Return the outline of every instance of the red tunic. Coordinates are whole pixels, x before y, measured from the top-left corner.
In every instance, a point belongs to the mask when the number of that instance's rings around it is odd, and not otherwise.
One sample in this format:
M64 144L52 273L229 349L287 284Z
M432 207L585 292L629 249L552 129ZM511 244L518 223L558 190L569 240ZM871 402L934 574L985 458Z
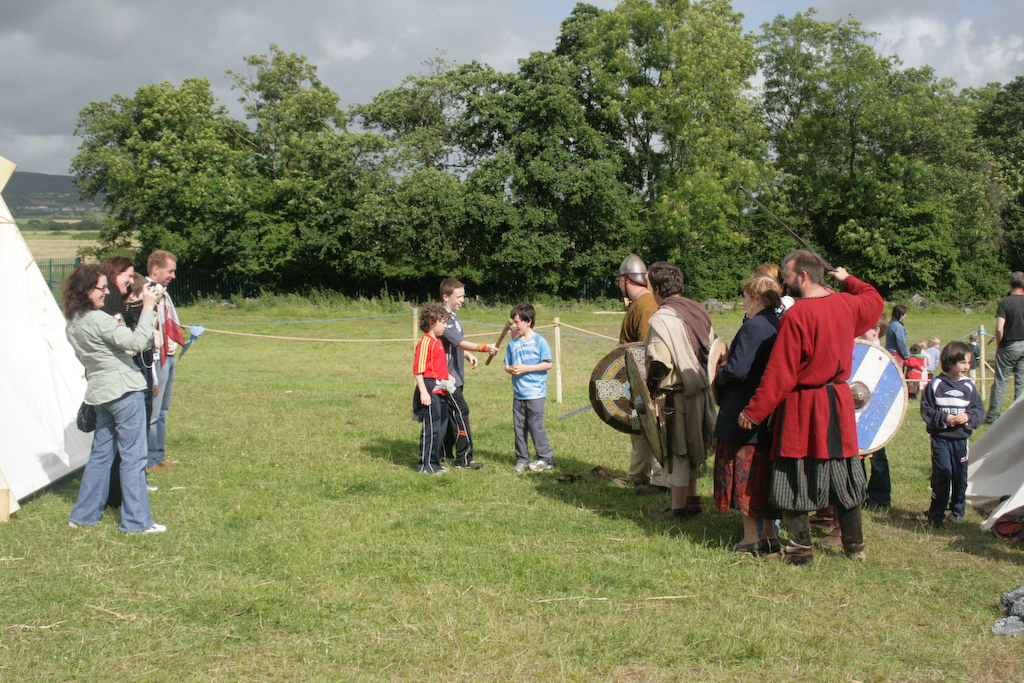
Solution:
M921 380L926 378L926 374L925 370L926 364L926 359L911 355L913 356L905 360L905 375L907 380Z
M885 303L873 287L851 276L843 284L843 292L820 298L801 299L786 311L779 324L777 339L758 389L744 410L754 423L762 423L777 407L772 457L801 459L808 457L822 459L858 456L855 412L851 390L846 381L851 375L855 337L872 328L879 321ZM834 388L834 399L830 398L829 384Z

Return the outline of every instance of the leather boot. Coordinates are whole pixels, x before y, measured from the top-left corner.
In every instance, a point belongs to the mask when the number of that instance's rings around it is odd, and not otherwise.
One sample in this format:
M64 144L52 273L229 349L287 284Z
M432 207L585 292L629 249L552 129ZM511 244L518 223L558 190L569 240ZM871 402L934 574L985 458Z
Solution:
M810 518L810 525L816 528L831 529L835 526L836 508L832 505L828 505L815 512Z
M843 546L846 557L853 560L862 562L866 559L862 523L862 507L859 505L852 508L846 509L836 505L837 515L837 520L840 526Z
M834 547L843 545L842 536L840 527L836 526L825 536L815 541L815 545L819 547Z
M810 546L805 546L791 542L778 552L766 555L765 559L776 561L780 561L786 564L797 566L807 566L813 564L813 548Z
M787 530L790 543L810 547L812 544L812 540L809 520L807 512L798 512L784 511L782 514L783 523Z

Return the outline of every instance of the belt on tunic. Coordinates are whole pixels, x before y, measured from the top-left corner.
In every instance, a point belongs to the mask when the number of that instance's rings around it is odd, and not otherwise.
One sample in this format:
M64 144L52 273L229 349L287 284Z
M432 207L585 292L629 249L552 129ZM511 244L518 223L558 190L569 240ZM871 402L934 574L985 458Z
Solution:
M838 371L836 377L822 385L796 387L797 390L806 389L826 389L828 397L829 409L829 417L826 438L826 447L829 460L845 458L843 451L843 438L841 426L839 421L838 400L835 387L847 383L838 379Z
M848 383L844 380L835 379L819 385L796 385L794 388L795 391L799 391L813 389L827 388L831 386L837 386Z

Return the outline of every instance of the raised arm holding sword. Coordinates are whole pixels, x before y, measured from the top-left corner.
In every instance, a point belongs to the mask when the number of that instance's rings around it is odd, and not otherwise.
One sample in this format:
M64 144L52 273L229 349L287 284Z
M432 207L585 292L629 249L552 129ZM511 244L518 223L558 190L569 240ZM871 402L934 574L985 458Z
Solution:
M773 557L790 564L809 564L814 561L808 513L833 503L836 507L845 554L852 559L864 561L864 543L860 510L865 498L865 474L858 453L855 410L849 383L855 337L874 327L885 305L877 291L840 268L828 273L842 284L842 292L835 292L824 286L824 269L820 259L808 251L797 251L783 260L784 285L798 301L784 313L778 329L778 336L761 383L737 421L742 428L751 429L775 413L770 502L780 512L789 531L789 544Z

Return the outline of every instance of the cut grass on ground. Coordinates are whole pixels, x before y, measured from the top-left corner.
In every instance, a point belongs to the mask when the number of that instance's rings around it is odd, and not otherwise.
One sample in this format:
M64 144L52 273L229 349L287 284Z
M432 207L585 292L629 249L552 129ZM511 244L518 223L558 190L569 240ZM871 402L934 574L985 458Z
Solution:
M855 565L836 552L821 552L809 570L770 564L728 550L740 534L739 519L713 509L710 477L700 483L707 513L680 525L650 521L642 512L666 505L590 475L595 465L620 475L628 465L629 439L600 423L591 411L560 422L557 417L587 403L589 373L612 343L576 334L563 336L564 404L554 403L554 377L550 377L546 421L557 465L553 473L514 475L509 380L499 361L470 371L466 388L477 455L486 468L433 477L414 473L419 426L412 421L411 341L368 344L278 340L225 335L210 331L179 361L167 448L180 465L153 477L152 514L169 532L150 536L120 535L112 511L92 530L66 528L80 478L75 475L31 497L0 533L0 680L23 681L658 681L1004 681L1019 678L1020 641L991 635L1000 593L1024 583L1024 552L979 530L979 513L942 532L925 529L921 512L928 506L928 440L914 411L888 450L894 481L894 509L864 514L868 562ZM180 310L182 321L218 329L295 337L387 339L412 337L410 316L371 318L368 306L314 307L291 305L252 310L193 307ZM955 338L976 328L981 315L911 313L909 336ZM577 327L616 336L620 318L540 308L539 326L557 316ZM462 311L467 333L494 340L508 311L469 306ZM740 323L738 311L715 317L716 329L729 339ZM315 318L364 319L279 325L269 323ZM582 476L576 484L559 483L562 473Z

